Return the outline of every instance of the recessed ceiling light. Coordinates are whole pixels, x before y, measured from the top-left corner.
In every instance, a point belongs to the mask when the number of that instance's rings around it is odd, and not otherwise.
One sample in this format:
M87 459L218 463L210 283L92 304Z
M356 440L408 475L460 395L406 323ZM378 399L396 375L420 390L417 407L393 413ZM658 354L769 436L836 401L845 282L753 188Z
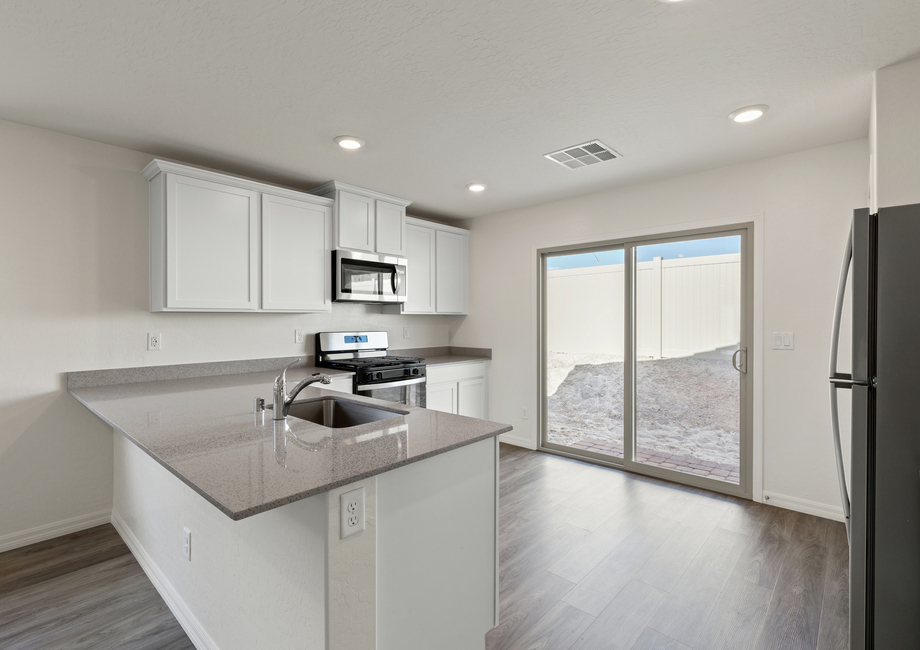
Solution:
M667 3L675 3L683 1L681 0L659 0L660 2Z
M736 122L749 122L759 118L770 109L767 105L753 105L738 109L729 114L729 118Z
M352 136L343 136L345 135L334 138L336 143L343 148L352 150L361 148L365 144L362 139Z
M472 183L466 186L471 191L476 192L480 192L486 189L486 185L479 183Z

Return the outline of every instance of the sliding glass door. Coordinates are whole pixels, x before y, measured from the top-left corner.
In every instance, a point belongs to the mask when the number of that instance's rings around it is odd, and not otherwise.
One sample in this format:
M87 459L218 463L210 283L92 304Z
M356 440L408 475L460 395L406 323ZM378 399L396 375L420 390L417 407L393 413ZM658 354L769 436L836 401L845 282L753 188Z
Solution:
M747 366L751 319L749 253L749 226L736 229L679 234L662 238L627 240L589 248L541 251L542 449L740 495L750 495L750 377Z
M624 342L625 268L623 247L611 247L545 257L546 353L544 380L547 442L562 447L588 450L597 455L622 460L624 448Z

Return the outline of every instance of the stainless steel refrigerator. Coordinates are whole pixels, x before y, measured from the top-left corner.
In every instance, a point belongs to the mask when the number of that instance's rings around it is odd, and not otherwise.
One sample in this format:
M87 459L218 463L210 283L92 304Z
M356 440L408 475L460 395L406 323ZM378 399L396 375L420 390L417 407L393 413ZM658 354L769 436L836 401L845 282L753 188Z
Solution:
M879 209L876 215L865 209L855 211L841 271L833 324L830 365L832 425L840 488L850 543L850 650L920 648L920 374L920 204ZM838 373L837 365L840 325L848 272L852 273L852 374ZM837 390L852 390L851 462L849 488L845 479L837 406Z

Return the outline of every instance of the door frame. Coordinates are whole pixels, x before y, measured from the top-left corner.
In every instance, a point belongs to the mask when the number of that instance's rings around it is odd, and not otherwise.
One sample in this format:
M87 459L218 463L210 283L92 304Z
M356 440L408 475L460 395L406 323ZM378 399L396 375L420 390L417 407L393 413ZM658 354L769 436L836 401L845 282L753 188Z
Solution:
M702 224L656 228L649 231L535 247L536 277L537 410L537 449L550 453L589 461L637 473L762 502L763 460L762 437L762 392L763 364L762 341L762 214L736 219L715 221ZM733 233L742 235L742 252L741 279L744 301L741 307L741 326L742 343L747 342L746 360L748 371L740 383L740 408L744 420L741 427L739 485L638 463L635 459L634 441L635 431L635 399L633 383L635 372L635 289L633 279L635 268L633 251L636 245L693 239L701 236ZM546 394L545 371L547 359L546 338L546 298L545 255L570 251L586 252L623 247L625 267L624 333L627 343L624 352L624 456L622 460L584 450L573 452L571 448L546 441Z

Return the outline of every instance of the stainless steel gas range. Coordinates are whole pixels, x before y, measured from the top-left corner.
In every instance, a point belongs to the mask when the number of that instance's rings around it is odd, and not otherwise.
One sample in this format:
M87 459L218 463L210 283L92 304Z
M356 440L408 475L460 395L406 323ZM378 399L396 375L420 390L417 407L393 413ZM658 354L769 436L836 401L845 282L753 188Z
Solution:
M355 372L352 393L360 395L413 406L426 407L426 366L423 358L392 356L387 353L388 343L387 332L322 332L316 334L316 366Z

